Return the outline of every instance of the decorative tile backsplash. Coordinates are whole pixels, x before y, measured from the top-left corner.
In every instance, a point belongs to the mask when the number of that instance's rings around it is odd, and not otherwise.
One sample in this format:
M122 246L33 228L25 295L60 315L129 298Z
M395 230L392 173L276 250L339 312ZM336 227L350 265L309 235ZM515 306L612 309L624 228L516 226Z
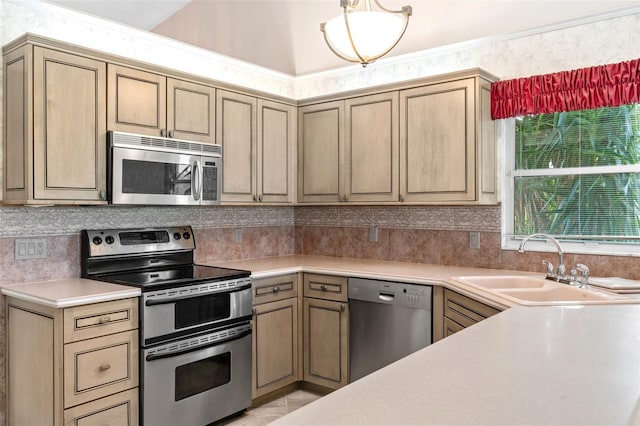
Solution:
M442 207L428 206L387 206L377 206L371 207L360 206L356 207L295 207L295 226L360 227L403 228L441 230L456 230L500 232L501 226L501 211L499 206Z
M213 207L128 207L106 206L66 207L24 207L0 207L0 237L36 236L41 235L65 235L78 233L83 229L123 228L191 225L195 228L222 228L294 225L294 207L264 207L260 206L242 207L221 206Z

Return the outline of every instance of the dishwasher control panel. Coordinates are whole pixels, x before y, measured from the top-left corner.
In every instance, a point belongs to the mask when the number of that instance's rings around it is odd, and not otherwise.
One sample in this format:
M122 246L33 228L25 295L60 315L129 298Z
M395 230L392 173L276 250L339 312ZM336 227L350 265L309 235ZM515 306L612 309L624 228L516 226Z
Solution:
M432 286L375 280L358 278L350 278L348 285L348 299L366 301L376 303L390 304L422 309L431 309L432 291Z

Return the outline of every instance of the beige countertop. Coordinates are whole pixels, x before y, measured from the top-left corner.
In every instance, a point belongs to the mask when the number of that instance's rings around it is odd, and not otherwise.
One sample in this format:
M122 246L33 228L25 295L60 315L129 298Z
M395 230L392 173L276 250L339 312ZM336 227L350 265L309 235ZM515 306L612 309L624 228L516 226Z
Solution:
M252 270L252 277L257 279L289 273L304 272L386 280L429 285L438 285L452 289L463 294L472 296L478 300L502 309L515 305L514 302L498 296L493 292L473 287L461 282L452 281L451 277L460 276L503 275L530 275L543 277L541 273L536 274L527 272L428 264L399 262L364 259L298 255L292 256L245 260L239 260L217 263L216 266Z
M3 285L1 291L3 295L13 297L56 308L62 308L106 301L140 296L141 292L139 288L80 278L71 278L69 279Z
M575 307L515 307L455 334L330 394L277 420L274 425L559 425L632 425L640 422L640 305L602 305Z

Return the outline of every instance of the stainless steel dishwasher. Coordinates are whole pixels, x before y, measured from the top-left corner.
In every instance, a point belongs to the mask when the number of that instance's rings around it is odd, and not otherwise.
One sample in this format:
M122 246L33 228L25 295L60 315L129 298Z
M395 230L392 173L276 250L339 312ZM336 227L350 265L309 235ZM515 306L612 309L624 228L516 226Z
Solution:
M356 278L350 278L348 282L349 315L349 381L354 381L393 362L429 345L432 341L432 287L420 285Z

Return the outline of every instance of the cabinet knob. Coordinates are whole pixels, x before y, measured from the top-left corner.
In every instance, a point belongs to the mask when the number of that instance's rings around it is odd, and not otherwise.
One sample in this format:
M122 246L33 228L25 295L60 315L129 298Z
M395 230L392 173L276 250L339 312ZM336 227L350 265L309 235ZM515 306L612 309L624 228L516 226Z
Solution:
M281 290L279 286L277 286L273 288L273 293L277 293Z
M254 194L253 197L253 201L256 202L258 201L258 199L257 195Z
M110 322L111 320L109 316L103 316L105 317L101 317L99 320L100 323L103 324Z
M262 195L258 195L258 202L262 202Z
M404 202L405 200L404 196L402 194L399 198L400 202Z
M256 316L257 312L256 308L253 308L252 311L252 315L255 316Z
M166 129L160 129L160 134L162 137L166 137L167 135Z
M99 192L99 196L101 200L106 200L106 191L104 190L100 190Z
M110 369L111 367L111 365L109 364L102 364L101 366L100 364L99 370L102 371L106 371Z
M327 286L325 285L321 285L320 288L321 291L325 291L327 290Z
M173 132L175 131L171 130L168 133L168 137L173 138L175 133Z
M343 304L340 304L340 311L343 312L344 312L345 308Z

